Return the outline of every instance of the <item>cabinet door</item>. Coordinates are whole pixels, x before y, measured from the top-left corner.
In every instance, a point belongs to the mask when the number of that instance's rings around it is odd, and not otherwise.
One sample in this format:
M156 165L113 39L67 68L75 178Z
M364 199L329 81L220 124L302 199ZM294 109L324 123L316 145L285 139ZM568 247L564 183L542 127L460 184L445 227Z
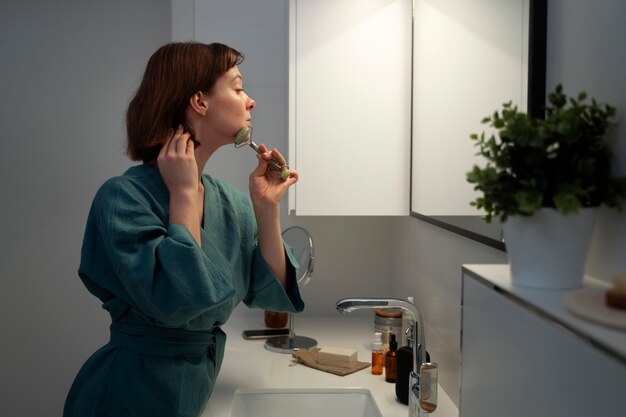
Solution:
M469 276L464 274L463 282L461 384L460 417L572 417L582 416L624 417L626 408L626 367L616 359L607 355L554 322L521 305Z
M289 162L301 173L301 179L290 192L289 206L298 215L407 215L409 211L409 183L411 111L411 0L290 0Z

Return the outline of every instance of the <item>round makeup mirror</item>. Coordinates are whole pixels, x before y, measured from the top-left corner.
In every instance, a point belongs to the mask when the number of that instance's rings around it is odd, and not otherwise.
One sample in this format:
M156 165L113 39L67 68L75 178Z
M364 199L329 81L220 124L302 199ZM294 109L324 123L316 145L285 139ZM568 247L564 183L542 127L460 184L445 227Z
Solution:
M301 226L291 226L283 231L282 236L285 243L289 245L293 249L295 258L299 264L299 274L297 278L297 281L300 286L304 286L309 282L313 272L314 264L314 247L312 238L309 232Z
M304 286L309 282L313 272L315 258L313 240L309 232L301 226L291 226L283 231L282 235L284 242L292 248L294 252L295 258L299 264L297 281L299 286ZM317 341L309 337L296 335L295 333L294 314L288 313L288 320L289 334L285 336L279 336L268 338L265 344L265 348L273 352L286 353L292 353L294 349L307 348L312 348L317 345Z

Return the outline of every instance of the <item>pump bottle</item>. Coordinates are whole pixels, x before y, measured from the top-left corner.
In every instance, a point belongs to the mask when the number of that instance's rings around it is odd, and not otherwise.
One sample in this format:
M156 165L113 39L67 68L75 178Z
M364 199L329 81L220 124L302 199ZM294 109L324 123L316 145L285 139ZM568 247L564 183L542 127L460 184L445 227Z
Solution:
M409 329L406 340L407 340L407 344L399 348L397 354L397 376L395 384L395 390L397 399L403 404L408 405L409 387L409 375L413 366L413 340L411 334L411 330Z
M401 333L398 338L399 346L403 347L408 345L408 336L409 330L413 324L413 320L409 312L403 310L402 315L402 328ZM414 305L414 297L408 296L406 301Z
M372 345L371 366L371 371L373 375L381 375L383 368L383 361L382 336L382 332L374 332L374 340Z
M413 368L414 355L413 350L414 336L411 328L409 328L407 332L407 345L398 349L397 356L397 372L395 386L396 398L402 403L408 405L409 401L409 385L410 373ZM430 356L428 351L426 351L426 361L430 363Z

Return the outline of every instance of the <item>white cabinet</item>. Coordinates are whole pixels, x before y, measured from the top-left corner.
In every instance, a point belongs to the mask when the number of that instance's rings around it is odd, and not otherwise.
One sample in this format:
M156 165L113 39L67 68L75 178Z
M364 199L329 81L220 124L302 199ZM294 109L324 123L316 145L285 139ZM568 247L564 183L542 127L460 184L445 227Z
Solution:
M626 334L603 328L590 337L584 333L594 326L573 317L562 307L562 293L555 291L520 290L507 284L506 265L492 273L481 276L466 269L463 276L461 365L461 390L460 417L526 417L530 416L563 417L590 416L623 417L626 413L626 358L621 351ZM605 344L605 335L611 341ZM486 269L478 265L477 270Z
M301 173L301 179L289 193L289 208L298 215L407 215L409 211L410 177L411 83L411 0L289 0L289 160L291 165Z

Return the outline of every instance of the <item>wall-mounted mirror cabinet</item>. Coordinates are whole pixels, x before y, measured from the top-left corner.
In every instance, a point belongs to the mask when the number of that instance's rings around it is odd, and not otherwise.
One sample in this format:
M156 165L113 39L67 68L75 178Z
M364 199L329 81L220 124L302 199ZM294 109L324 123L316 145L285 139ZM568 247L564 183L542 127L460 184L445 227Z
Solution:
M466 174L474 164L482 164L469 134L485 131L480 121L509 100L536 117L542 115L545 93L546 0L414 0L413 43L411 215L503 250L500 225L495 221L491 224L483 223L480 212L468 204L477 196L472 185L466 181Z
M475 194L464 176L478 159L469 135L482 129L481 120L509 100L536 115L541 113L545 94L545 34L546 0L289 0L289 162L306 176L289 193L289 211L298 215L404 215L408 214L502 249L499 224L484 224L479 213L469 205Z
M404 216L409 214L411 97L411 0L289 0L289 161L302 175L301 180L289 191L289 210L297 215Z

